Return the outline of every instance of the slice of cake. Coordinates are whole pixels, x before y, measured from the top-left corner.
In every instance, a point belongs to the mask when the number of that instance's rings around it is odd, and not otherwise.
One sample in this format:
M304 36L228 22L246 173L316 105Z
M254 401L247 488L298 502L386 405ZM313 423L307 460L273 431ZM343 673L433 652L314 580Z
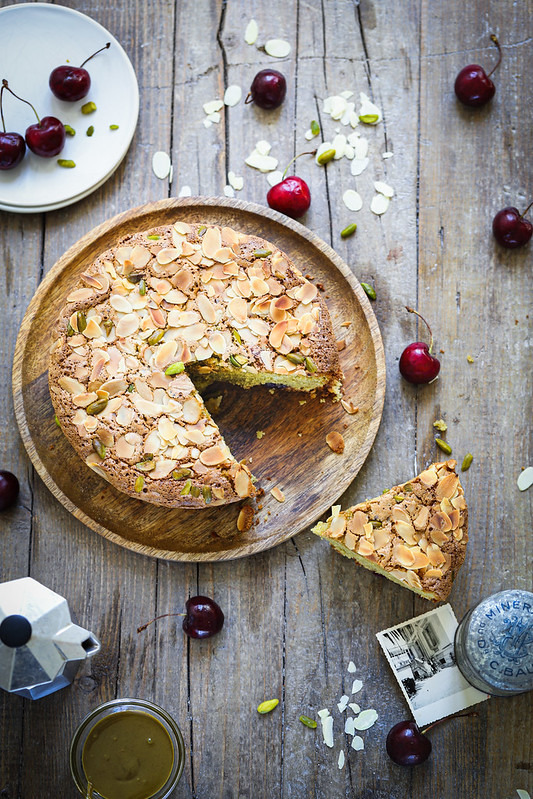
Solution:
M358 504L341 513L340 506L333 507L333 515L325 522L319 522L311 531L329 542L340 553L355 560L364 567L379 573L430 600L441 601L447 598L457 572L464 560L468 538L468 512L463 490L455 470L456 460L433 464L414 479L390 489L378 497Z
M309 282L282 251L264 239L215 225L177 223L125 237L90 264L66 298L56 327L49 365L49 383L52 401L63 432L88 466L128 495L167 507L195 507L233 502L255 494L250 470L235 460L196 388L216 379L236 383L246 388L263 382L303 391L323 389L339 396L342 374L328 310L315 285Z

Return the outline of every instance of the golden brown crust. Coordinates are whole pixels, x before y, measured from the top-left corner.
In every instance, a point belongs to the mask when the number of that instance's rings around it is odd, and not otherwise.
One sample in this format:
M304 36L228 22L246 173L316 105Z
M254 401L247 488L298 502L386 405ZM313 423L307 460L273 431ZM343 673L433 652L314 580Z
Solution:
M49 380L52 401L63 431L84 462L128 495L170 507L204 507L206 503L223 504L256 494L248 467L235 461L183 365L195 376L225 369L247 379L268 376L308 391L321 385L337 392L342 376L327 309L315 286L307 281L283 253L260 237L242 235L229 228L178 223L127 236L95 260L68 296L56 328L50 361ZM179 371L167 376L169 365Z
M426 598L436 601L446 600L458 570L464 561L468 536L468 513L463 490L455 470L456 461L451 460L431 465L414 479L390 489L379 497L358 504L341 513L338 507L326 523L319 523L312 531L328 540L343 554L356 558L360 564L392 578Z

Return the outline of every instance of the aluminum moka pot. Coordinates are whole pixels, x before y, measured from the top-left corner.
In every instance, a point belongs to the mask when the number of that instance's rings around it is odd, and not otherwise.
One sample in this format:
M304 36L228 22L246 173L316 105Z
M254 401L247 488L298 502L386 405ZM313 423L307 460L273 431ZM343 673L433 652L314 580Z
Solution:
M73 623L66 599L31 578L27 577L0 584L0 687L9 692L33 699L43 697L68 685L72 682L82 661L100 651L100 643L91 632Z

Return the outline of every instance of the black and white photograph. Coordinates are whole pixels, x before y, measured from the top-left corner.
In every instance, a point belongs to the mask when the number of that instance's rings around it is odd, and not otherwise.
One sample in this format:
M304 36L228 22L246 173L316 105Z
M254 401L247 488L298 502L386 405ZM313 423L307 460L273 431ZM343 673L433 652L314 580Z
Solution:
M488 696L473 687L465 680L457 666L454 651L454 637L458 622L450 605L445 605L434 610L377 634L378 639L418 725L423 726L482 701Z

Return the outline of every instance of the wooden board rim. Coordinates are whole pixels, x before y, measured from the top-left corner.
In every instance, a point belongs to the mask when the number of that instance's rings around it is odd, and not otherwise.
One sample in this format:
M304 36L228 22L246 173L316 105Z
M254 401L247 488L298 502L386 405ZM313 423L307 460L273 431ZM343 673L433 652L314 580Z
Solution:
M23 317L15 347L12 375L13 395L15 415L23 443L31 461L46 486L68 511L87 526L108 540L134 552L166 560L197 562L231 560L257 553L282 543L313 524L324 512L317 513L298 529L249 543L237 550L231 549L207 553L187 553L158 549L125 539L92 519L63 492L49 474L37 451L26 420L23 395L23 356L30 329L43 295L78 251L113 228L132 217L146 217L158 211L202 205L213 207L230 208L268 218L304 238L324 254L334 265L350 285L365 315L374 349L376 368L376 389L366 436L358 454L360 462L354 473L346 469L349 479L339 481L334 497L327 501L332 505L353 480L366 459L377 433L381 419L385 395L386 373L383 343L377 320L366 294L348 266L330 246L302 224L263 205L229 198L193 196L185 198L168 198L123 211L93 228L70 247L57 261L40 283Z

